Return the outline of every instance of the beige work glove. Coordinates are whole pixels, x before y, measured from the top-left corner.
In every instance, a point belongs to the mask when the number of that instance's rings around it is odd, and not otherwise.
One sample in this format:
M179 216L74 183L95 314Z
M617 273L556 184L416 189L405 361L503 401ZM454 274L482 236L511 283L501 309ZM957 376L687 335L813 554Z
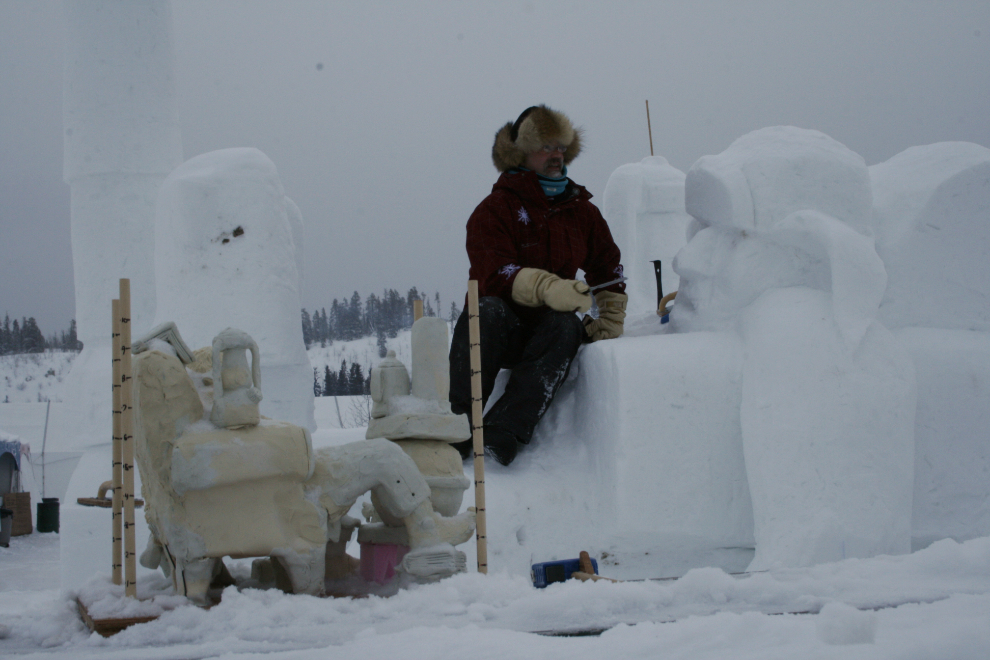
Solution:
M601 290L594 294L599 307L599 319L585 318L585 329L592 341L615 338L623 335L625 312L628 298L626 294Z
M561 278L544 270L533 268L522 268L517 274L513 283L512 294L513 301L523 306L534 307L545 305L556 311L569 312L585 312L591 307L591 297L588 293L589 287L583 282Z

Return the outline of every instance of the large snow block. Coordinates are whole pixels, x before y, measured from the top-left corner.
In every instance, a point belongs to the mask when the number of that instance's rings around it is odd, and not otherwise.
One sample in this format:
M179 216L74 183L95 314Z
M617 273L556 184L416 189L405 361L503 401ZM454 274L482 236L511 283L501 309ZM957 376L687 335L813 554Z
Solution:
M872 323L853 351L835 324L830 294L803 287L770 290L742 313L741 331L745 345L741 410L742 439L754 513L756 554L749 571L806 565L881 554L905 554L910 551L912 490L914 477L915 374L910 358L881 323Z
M294 205L287 199L273 161L255 148L217 150L191 159L173 171L162 186L158 202L155 230L155 267L158 296L156 324L173 320L190 348L211 345L214 336L227 327L234 327L249 333L261 349L262 380L265 396L260 405L262 414L314 430L312 372L304 347L299 312L301 308L296 243L293 234Z
M654 266L651 261L660 260L664 294L678 289L678 277L673 268L673 257L687 242L687 229L692 219L685 210L684 195L684 173L671 166L662 156L650 156L637 163L624 164L613 172L605 188L603 212L616 243L621 251L625 275L630 278L626 285L626 291L629 296L627 311L632 316L656 311L657 303Z
M910 148L883 163L870 168L874 200L872 223L876 234L877 250L886 265L889 281L880 310L880 319L890 328L915 326L986 331L990 330L990 149L971 143L947 142Z
M742 452L739 416L742 355L738 339L729 333L694 333L627 338L594 343L583 348L578 358L575 384L559 407L573 415L573 429L557 428L575 434L584 448L614 516L617 534L650 534L705 538L715 545L752 546L752 512ZM573 437L548 438L549 442L571 445Z
M897 337L914 359L918 382L918 401L915 431L916 445L913 527L913 542L916 547L926 546L932 542L947 537L962 541L990 534L990 444L987 440L990 427L990 333L926 328L906 328L896 332Z

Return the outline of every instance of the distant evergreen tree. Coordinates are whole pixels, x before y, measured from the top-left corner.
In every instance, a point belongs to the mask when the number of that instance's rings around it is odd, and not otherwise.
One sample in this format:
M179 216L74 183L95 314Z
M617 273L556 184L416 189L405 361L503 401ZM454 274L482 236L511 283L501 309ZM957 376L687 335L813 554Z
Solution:
M318 325L315 329L317 334L317 339L320 343L322 348L330 344L332 345L332 338L330 337L329 324L325 308L321 308Z
M313 371L314 377L314 382L313 389L314 397L319 397L323 395L321 381L320 376L319 378L318 368L314 367Z
M13 342L11 332L11 325L9 315L6 315L3 323L0 327L0 355L5 355L13 353L12 346Z
M352 395L359 395L365 393L365 381L362 367L361 367L360 363L355 362L351 364L348 376L349 384L349 393Z
M26 353L40 353L44 352L46 342L42 332L38 326L36 321L33 317L29 317L24 322L22 329L22 350Z
M11 345L11 353L15 354L20 353L22 348L21 339L21 330L18 321L15 319L12 324L10 347Z
M337 394L341 395L345 395L349 394L349 376L346 361L342 360L340 369L337 375Z
M357 339L363 336L362 329L362 310L361 297L356 290L352 295L347 310L347 323L346 340L352 340Z
M328 323L329 338L331 342L336 339L343 339L340 333L341 322L340 305L336 298L332 301L330 316Z
M379 358L385 358L387 354L387 350L386 337L384 330L382 328L378 328L377 335L377 340L378 354Z
M303 340L307 350L313 341L313 330L312 321L310 315L304 307L301 312Z
M323 395L326 396L338 395L337 373L330 369L329 365L325 365L324 372Z

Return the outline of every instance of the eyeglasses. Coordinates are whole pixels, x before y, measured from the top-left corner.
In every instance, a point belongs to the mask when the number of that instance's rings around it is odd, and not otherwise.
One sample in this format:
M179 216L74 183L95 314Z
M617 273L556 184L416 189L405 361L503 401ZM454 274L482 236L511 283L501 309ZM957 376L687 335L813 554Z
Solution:
M562 155L566 153L567 147L559 145L555 146L551 145L542 145L542 152L547 154L551 154L555 152L562 154Z

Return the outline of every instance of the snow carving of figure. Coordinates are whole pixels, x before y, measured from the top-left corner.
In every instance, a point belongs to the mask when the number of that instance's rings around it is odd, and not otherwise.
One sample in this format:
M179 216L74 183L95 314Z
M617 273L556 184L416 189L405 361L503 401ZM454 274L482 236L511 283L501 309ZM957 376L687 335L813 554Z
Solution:
M296 593L322 594L330 562L348 563L343 553L342 526L349 534L354 524L346 515L358 497L369 491L386 511L404 524L410 548L403 565L409 573L422 578L442 577L463 569L463 555L452 547L469 540L474 528L474 512L447 517L436 514L430 501L431 489L411 458L392 442L379 438L313 450L309 430L286 422L265 419L226 428L210 421L210 409L215 409L213 355L221 353L206 347L195 352L185 366L169 343L153 339L135 343L134 388L136 457L142 478L145 514L153 535L140 563L149 568L161 567L173 580L177 593L205 603L209 587L223 577L222 557L270 557L287 588ZM228 328L217 346L246 348L254 343L246 334ZM236 361L236 371L246 371L246 364ZM225 391L234 384L234 377L224 382Z
M910 552L914 441L915 377L911 359L877 318L887 276L868 227L871 208L870 177L862 158L822 133L790 127L773 127L742 136L722 154L701 158L686 177L686 210L694 217L687 244L674 261L681 285L671 320L675 331L730 330L740 335L744 352L740 417L746 470L753 506L756 553L749 570L806 565L852 557Z

